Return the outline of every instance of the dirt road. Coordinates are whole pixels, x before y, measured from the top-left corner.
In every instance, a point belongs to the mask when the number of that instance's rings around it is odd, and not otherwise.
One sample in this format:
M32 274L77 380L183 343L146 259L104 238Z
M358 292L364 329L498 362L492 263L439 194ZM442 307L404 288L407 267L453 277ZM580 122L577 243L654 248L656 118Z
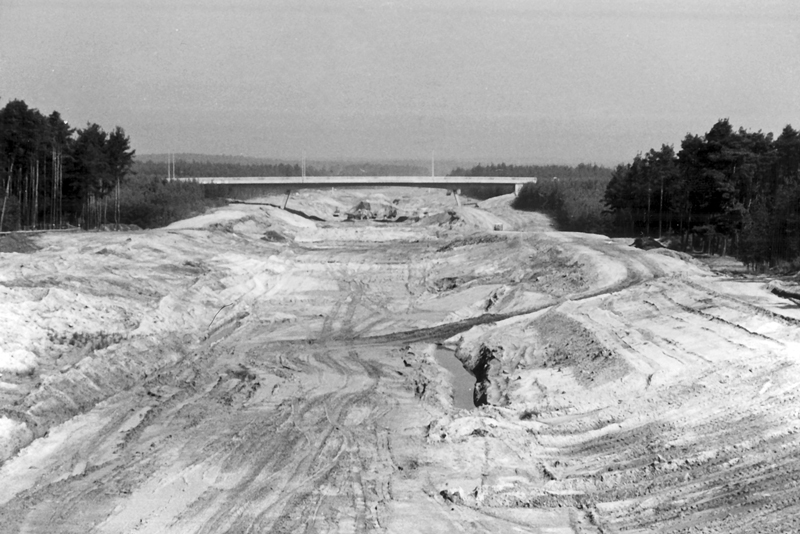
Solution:
M233 206L159 231L38 237L36 253L0 254L0 321L9 327L0 336L0 481L0 532L564 532L793 532L798 529L797 394L800 315L751 281L727 280L673 254L638 251L602 236L554 233L544 216L510 211L508 196L454 210L445 193L398 190L298 194L292 207L320 221L265 206ZM477 377L482 408L454 410L448 373L433 358L434 343L446 341ZM363 199L409 217L404 223L343 222L337 216Z

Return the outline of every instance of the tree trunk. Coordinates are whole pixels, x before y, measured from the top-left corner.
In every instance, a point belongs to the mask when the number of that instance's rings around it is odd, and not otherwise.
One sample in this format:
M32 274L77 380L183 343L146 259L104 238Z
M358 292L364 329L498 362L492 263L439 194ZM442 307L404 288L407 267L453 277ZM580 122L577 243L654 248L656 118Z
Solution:
M115 192L115 230L119 232L119 228L120 220L119 222L120 214L120 179L121 178L117 177L117 182Z
M37 226L38 219L39 193L39 161L38 156L36 160L35 173L34 183L33 222L33 229L35 230Z
M51 155L51 161L52 185L51 195L52 195L50 210L51 227L54 228L56 227L56 197L57 199L56 190L57 185L56 172L56 150L54 146Z
M663 207L664 181L663 175L661 177L660 197L659 216L659 239L662 238L662 229Z
M629 214L630 224L630 234L628 234L632 237L635 237L635 221L634 216L632 208L628 213Z
M20 223L23 229L27 220L27 204L28 200L29 180L29 164L28 167L28 172L25 173L23 181L21 205L20 214Z
M55 208L56 220L55 218L57 228L61 228L63 225L61 206L62 199L61 196L61 158L60 151L57 151L56 158L56 169L55 173L56 179L55 189L56 191Z
M14 163L12 162L9 171L9 175L6 184L5 193L2 206L2 210L0 212L0 231L2 231L7 200L10 193L10 188L13 172Z
M673 226L674 214L672 210L669 211L669 216L667 232L671 233L673 229Z

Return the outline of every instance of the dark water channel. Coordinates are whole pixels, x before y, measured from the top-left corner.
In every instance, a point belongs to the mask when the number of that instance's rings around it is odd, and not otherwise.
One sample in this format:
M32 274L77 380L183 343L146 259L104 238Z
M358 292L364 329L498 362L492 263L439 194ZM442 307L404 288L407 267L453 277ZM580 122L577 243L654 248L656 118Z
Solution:
M474 409L473 392L475 384L475 377L463 367L461 361L456 358L455 352L441 345L437 345L434 355L437 363L449 371L451 376L454 398L454 407L458 409Z

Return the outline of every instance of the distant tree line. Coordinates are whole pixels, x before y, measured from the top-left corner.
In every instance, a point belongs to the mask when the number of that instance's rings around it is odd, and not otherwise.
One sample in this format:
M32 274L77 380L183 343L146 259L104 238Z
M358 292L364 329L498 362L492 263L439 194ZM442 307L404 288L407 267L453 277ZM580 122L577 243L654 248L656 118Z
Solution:
M132 164L134 151L130 149L130 142L123 129L117 126L110 132L105 132L99 125L92 123L81 129L71 128L55 110L47 117L21 100L12 100L0 110L0 193L2 200L0 207L0 230L60 228L69 223L86 227L93 227L111 220L120 223L120 187Z
M556 177L562 179L610 179L613 170L594 164L586 164L582 163L576 166L558 165L508 165L504 163L485 165L480 164L468 169L457 167L450 172L449 176L462 176L475 177L484 176L489 177L494 176L517 177L535 177L539 180Z
M174 166L176 177L234 177L281 176L294 177L303 175L303 170L300 164L278 163L240 163L228 161L203 161L194 157L188 160L177 156ZM306 176L379 176L394 175L401 176L425 174L425 169L415 165L371 162L362 163L345 163L322 166L307 165L305 171ZM135 161L132 170L136 175L167 177L167 162L150 160Z
M617 166L605 191L604 201L613 217L613 227L630 235L680 235L682 248L694 248L698 243L703 251L713 253L732 253L752 266L774 266L779 260L792 260L800 256L800 134L790 126L786 126L776 140L771 133L750 132L742 128L735 130L727 119L721 119L703 136L687 134L678 153L668 145L636 156L632 162Z
M275 164L259 163L245 164L225 162L197 161L189 161L181 159L176 159L174 167L176 177L246 177L269 176L302 176L302 167L298 164L279 163ZM163 162L155 162L151 160L145 161L136 161L132 169L135 174L143 176L150 176L167 177L167 164ZM308 166L305 173L309 176L314 176L324 174L321 170Z
M328 163L321 174L333 176L409 176L426 175L430 173L430 169L415 164L407 163L356 162L358 163Z

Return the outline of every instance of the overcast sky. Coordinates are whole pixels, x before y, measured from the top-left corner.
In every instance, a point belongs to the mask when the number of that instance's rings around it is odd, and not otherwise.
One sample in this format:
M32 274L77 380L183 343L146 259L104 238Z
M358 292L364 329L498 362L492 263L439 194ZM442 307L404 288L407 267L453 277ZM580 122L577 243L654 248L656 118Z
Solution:
M487 162L580 163L615 164L663 143L678 145L687 132L704 134L718 118L729 117L735 126L778 133L788 123L800 129L800 1L647 1L387 0L0 0L0 105L17 98L47 114L56 109L74 126L96 121L107 130L122 125L139 153L182 152L260 156L288 159L353 158L427 159L434 150L438 158L462 158Z

